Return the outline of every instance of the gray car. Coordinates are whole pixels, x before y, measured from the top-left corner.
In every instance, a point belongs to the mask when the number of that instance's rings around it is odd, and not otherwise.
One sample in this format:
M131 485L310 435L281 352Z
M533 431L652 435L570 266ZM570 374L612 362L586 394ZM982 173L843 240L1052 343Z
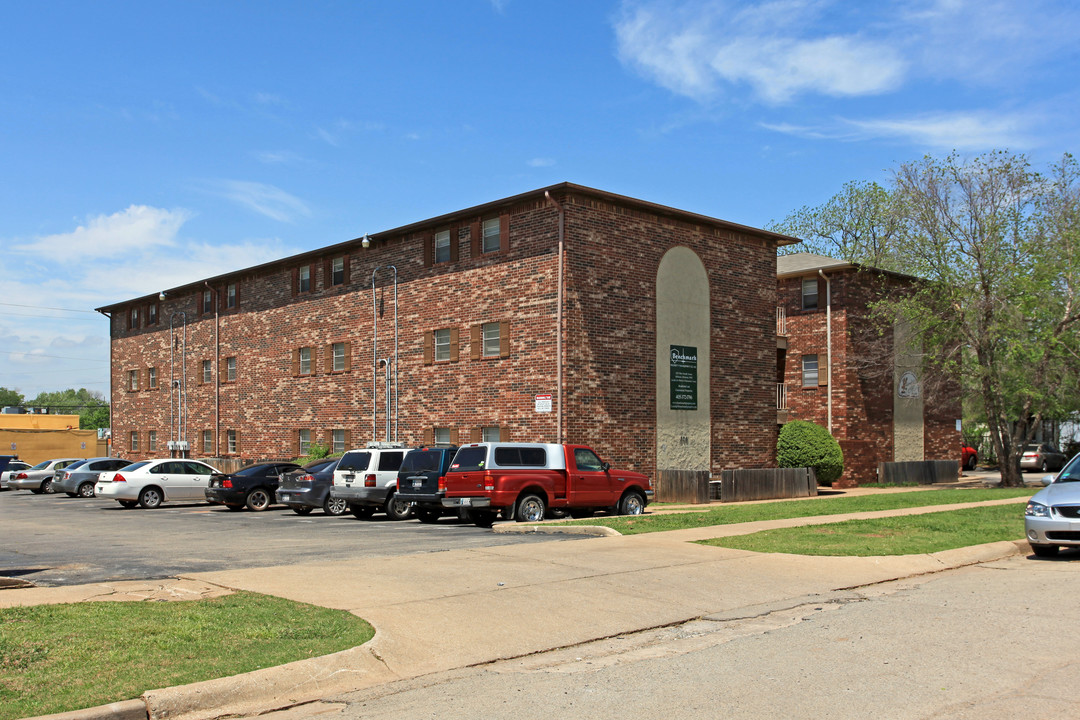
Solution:
M1022 471L1040 471L1047 472L1060 470L1065 464L1067 457L1052 445L1045 443L1028 445L1023 450L1020 461L1020 467Z
M57 471L53 479L52 491L65 493L72 497L93 497L95 484L100 473L118 470L132 463L124 459L111 457L98 457L74 463L63 470Z
M10 489L27 489L36 494L53 492L52 485L55 473L84 458L58 458L44 461L27 470L19 471L8 482Z
M1039 557L1047 557L1055 555L1060 547L1080 547L1080 454L1078 454L1055 476L1047 476L1043 481L1047 486L1035 494L1027 504L1025 512L1025 533L1033 553Z
M13 478L18 472L32 468L31 464L18 460L11 460L0 474L0 490L5 490L9 489L8 485L9 479Z

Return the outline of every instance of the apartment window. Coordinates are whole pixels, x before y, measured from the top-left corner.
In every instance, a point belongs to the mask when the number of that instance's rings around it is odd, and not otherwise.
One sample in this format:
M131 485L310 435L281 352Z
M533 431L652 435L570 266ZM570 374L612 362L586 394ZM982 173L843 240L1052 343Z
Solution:
M819 364L817 355L804 355L802 358L802 383L803 387L816 387L819 383Z
M137 391L139 388L138 370L129 370L129 391Z
M500 323L495 322L491 323L485 323L482 327L482 355L485 357L498 357L500 354L501 341L500 336Z
M150 430L148 433L148 452L153 453L157 451L157 432L154 430Z
M482 245L481 249L482 253L488 253L500 251L500 217L494 217L483 221L482 228Z
M305 347L294 350L293 366L294 374L301 375L310 375L312 371L312 348L308 347Z
M207 455L212 455L214 451L213 444L213 430L202 430L202 452Z
M156 389L158 385L157 384L157 371L156 367L152 367L147 369L147 385L148 389Z
M131 308L129 318L129 329L134 329L138 328L139 324L139 315L138 308Z
M344 429L333 429L331 432L331 454L344 453L346 449L346 433Z
M213 380L212 360L203 360L202 364L201 383L211 383Z
M818 308L818 278L814 277L811 277L802 279L802 309L806 310Z
M238 434L236 430L227 430L227 454L237 454L238 450Z
M200 313L205 314L213 311L213 292L209 289L203 289L201 297L201 302Z
M158 307L156 303L151 303L147 309L147 325L156 325L158 321Z
M449 230L437 232L434 237L434 260L436 263L447 262L451 261L451 234Z
M433 440L435 444L451 444L451 433L449 428L433 428Z
M311 265L301 266L298 272L297 291L301 293L310 291L312 286L311 271Z
M227 382L235 382L237 378L237 358L235 357L229 357L225 359L225 378Z
M488 426L490 427L483 427L481 433L481 438L483 442L497 442L501 440L501 427Z
M332 357L332 371L339 372L346 370L346 350L345 343L335 343L331 345Z
M342 285L345 281L345 258L343 257L332 258L330 265L330 277L332 285Z
M238 285L235 283L231 283L227 285L225 295L225 303L226 309L235 309L238 305Z
M300 429L298 432L298 447L299 455L306 455L309 453L312 441L310 429Z
M450 329L440 329L434 331L433 334L434 359L436 362L441 361L451 361L451 334Z
M129 435L129 446L131 452L137 452L139 449L139 437L137 431L131 431Z

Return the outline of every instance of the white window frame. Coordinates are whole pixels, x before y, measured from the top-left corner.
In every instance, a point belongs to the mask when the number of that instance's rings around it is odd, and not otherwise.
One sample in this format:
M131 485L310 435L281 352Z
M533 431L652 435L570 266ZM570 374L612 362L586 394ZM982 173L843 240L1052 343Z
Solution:
M128 373L129 377L129 381L128 386L129 391L135 391L139 390L138 370L129 370Z
M344 256L340 257L336 257L331 260L331 285L339 285L344 284L345 277L344 264Z
M148 452L152 453L156 452L157 448L157 434L156 430L149 430L148 433Z
M482 224L481 239L481 253L487 253L498 252L501 248L501 222L499 217L495 217L484 220Z
M234 356L226 358L226 380L230 382L236 381L237 377L237 357Z
M437 263L449 262L451 258L451 233L449 229L444 231L436 232L434 238L434 262Z
M434 362L451 361L451 353L450 349L451 341L451 332L449 328L439 329L433 331Z
M818 277L802 278L801 289L801 306L803 310L819 309L820 305L820 301L818 287ZM808 298L813 297L813 305L808 305ZM807 290L812 288L812 293Z
M135 329L139 327L139 315L138 308L134 307L130 310L129 323L129 329Z
M148 370L148 389L157 389L157 367L149 367Z
M310 375L312 372L312 347L300 347L298 353L298 373L301 375Z
M481 357L499 357L501 353L500 322L493 322L482 324L482 346Z
M231 309L237 307L237 300L238 296L236 283L231 283L227 285L226 292L226 308Z
M332 343L332 372L343 372L345 369L345 342Z
M207 384L213 382L213 360L202 360L202 383Z
M212 430L202 430L202 444L203 454L210 455L213 451L213 441Z
M802 355L802 387L817 387L819 384L820 371L819 356L815 354Z
M138 431L130 431L129 438L129 449L133 452L137 452L139 449L138 435Z
M450 428L435 427L437 428L433 428L433 440L434 444L442 444L446 445L450 444Z
M307 455L310 451L312 442L311 431L310 429L300 429L298 432L298 449L301 456Z
M482 428L481 437L482 442L499 442L501 439L501 435L500 428L496 426L486 426Z
M308 292L312 290L311 265L299 266L297 286L298 292Z
M227 454L237 454L237 439L236 430L231 429L226 431L227 433Z
M331 453L344 453L346 449L345 446L345 429L331 429Z

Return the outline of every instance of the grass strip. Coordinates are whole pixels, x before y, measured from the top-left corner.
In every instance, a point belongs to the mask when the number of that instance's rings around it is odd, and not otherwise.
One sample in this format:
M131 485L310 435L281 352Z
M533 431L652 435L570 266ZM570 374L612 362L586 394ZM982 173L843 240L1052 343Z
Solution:
M572 525L600 525L612 528L625 535L686 529L757 521L870 511L985 501L1032 495L1037 488L987 488L959 489L948 489L886 493L843 497L831 497L756 503L747 503L724 505L699 512L652 514L637 516L598 517L565 522Z
M823 525L775 529L744 535L702 540L699 544L768 553L782 553L821 556L876 556L922 554L1004 540L1018 540L1024 537L1023 509L1012 505L998 505L937 512L919 515L845 521Z
M7 720L79 709L139 697L144 691L228 676L348 649L368 641L375 632L367 622L350 614L250 592L241 592L208 600L168 602L90 602L0 609L0 720Z

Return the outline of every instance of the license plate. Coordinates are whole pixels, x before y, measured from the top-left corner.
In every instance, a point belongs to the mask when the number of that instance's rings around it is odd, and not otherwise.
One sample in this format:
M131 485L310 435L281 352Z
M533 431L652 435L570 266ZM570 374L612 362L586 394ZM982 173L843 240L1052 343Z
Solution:
M291 496L286 494L280 496L280 500L283 502L287 502L290 500Z
M461 505L464 506L471 506L471 498L466 497L461 499Z
M414 479L412 482L412 487L414 488L418 488L422 487L423 481L420 479Z

